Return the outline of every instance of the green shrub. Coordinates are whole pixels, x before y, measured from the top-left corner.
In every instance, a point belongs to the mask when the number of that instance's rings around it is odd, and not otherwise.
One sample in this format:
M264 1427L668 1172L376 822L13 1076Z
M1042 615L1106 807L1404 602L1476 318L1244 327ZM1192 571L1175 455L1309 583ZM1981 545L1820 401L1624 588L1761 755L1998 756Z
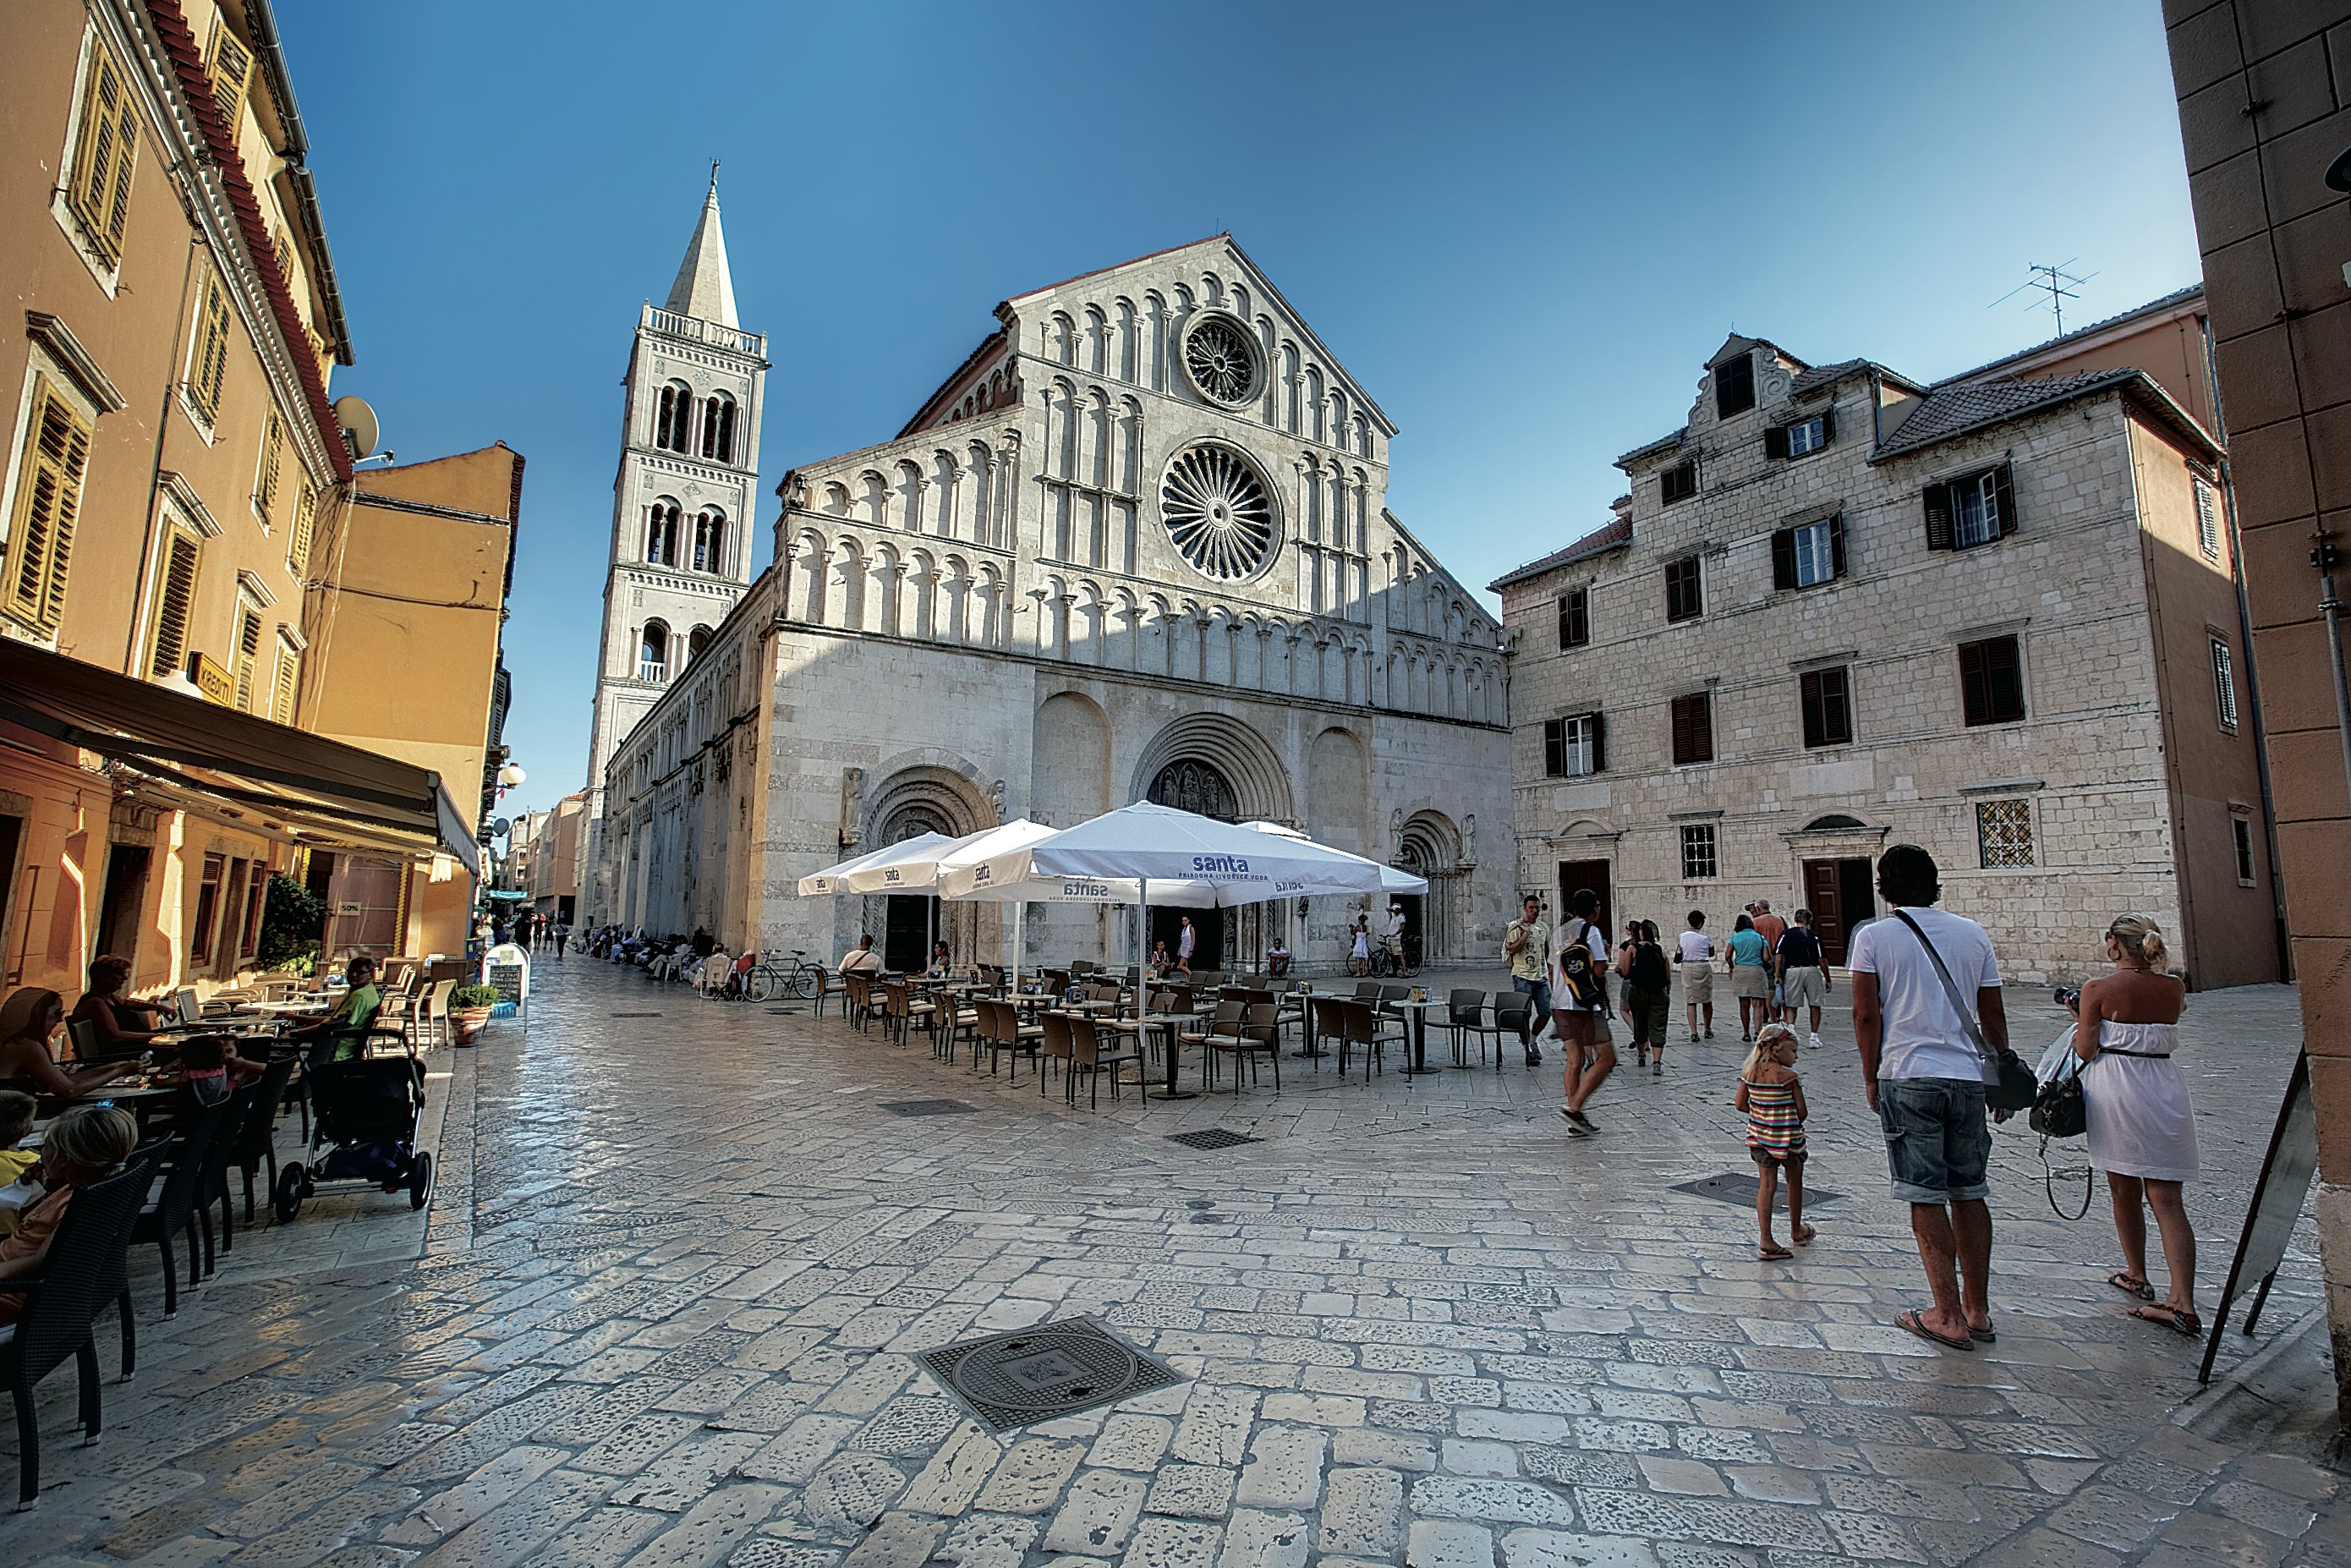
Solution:
M456 988L451 994L448 1005L453 1009L496 1006L499 999L499 994L494 987L485 984L475 983Z
M314 964L322 942L328 910L325 900L310 893L303 883L283 874L273 874L267 881L257 959L265 968L289 967L302 972Z

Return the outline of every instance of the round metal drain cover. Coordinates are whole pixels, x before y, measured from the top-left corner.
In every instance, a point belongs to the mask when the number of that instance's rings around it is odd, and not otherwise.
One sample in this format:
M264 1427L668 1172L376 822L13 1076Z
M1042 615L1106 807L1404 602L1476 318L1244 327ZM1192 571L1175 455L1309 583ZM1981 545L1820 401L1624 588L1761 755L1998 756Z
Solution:
M957 1390L973 1402L1021 1412L1056 1411L1090 1403L1102 1391L1131 1385L1143 1370L1136 1356L1123 1345L1107 1337L1020 1335L981 1345L957 1364L951 1375Z
M1213 1208L1216 1205L1216 1199L1203 1197L1196 1197L1186 1201L1186 1207L1194 1209L1205 1209Z

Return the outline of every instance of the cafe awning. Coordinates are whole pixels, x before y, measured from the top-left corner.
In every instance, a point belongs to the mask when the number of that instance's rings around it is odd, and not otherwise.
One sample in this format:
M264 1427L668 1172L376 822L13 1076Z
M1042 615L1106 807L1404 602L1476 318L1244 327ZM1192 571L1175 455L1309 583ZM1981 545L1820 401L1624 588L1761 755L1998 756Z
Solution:
M413 856L444 852L478 875L481 858L473 834L435 771L0 637L0 719L115 761L132 772L135 789L163 802L246 821L272 836L322 848Z

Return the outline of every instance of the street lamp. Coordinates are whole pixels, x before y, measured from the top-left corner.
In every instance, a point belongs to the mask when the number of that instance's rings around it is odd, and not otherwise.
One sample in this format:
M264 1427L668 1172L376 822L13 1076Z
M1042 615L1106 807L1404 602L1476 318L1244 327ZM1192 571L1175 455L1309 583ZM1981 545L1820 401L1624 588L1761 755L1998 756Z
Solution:
M517 787L526 781L527 774L518 764L508 762L500 768L496 776L496 781L501 789L509 789Z

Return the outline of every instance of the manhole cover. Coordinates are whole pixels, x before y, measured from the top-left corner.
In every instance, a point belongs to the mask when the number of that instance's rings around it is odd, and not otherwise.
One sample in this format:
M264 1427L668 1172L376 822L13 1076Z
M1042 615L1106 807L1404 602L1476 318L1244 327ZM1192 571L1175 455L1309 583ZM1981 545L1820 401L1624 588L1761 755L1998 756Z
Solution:
M1207 1209L1215 1207L1217 1200L1207 1197L1196 1197L1186 1200L1186 1207L1192 1209Z
M663 1016L659 1011L614 1011L610 1016L615 1019L636 1019L657 1018Z
M1187 1216L1189 1222L1199 1225L1217 1224L1228 1222L1221 1217L1210 1211L1198 1211Z
M1675 1186L1673 1190L1735 1205L1751 1209L1756 1200L1759 1181L1752 1172L1722 1174ZM1841 1195L1833 1191L1813 1187L1809 1183L1805 1186L1804 1199L1807 1205L1836 1200ZM1784 1182L1777 1197L1777 1204L1783 1209L1786 1205Z
M1209 1150L1228 1148L1262 1140L1222 1128L1209 1128L1167 1135L1169 1140L1196 1149Z
M1182 1381L1178 1374L1113 1335L1091 1319L1078 1318L961 1343L920 1354L921 1363L992 1430L998 1431L1102 1406L1137 1394Z
M882 1108L900 1116L925 1116L967 1113L977 1113L977 1108L968 1103L952 1100L914 1100L910 1101L882 1103Z

